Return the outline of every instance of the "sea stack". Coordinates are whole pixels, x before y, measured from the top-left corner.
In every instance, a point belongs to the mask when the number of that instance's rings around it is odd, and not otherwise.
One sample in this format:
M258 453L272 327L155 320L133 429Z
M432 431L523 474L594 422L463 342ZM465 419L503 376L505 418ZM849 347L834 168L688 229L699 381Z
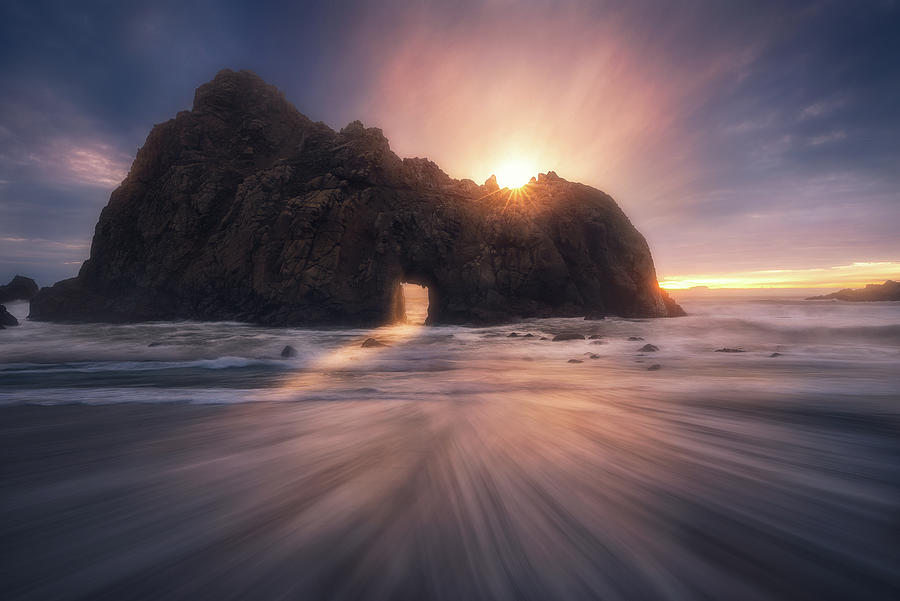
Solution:
M39 287L33 279L19 275L15 275L9 283L0 287L0 303L6 303L19 300L30 300L39 292Z
M122 322L164 319L237 320L276 325L379 325L404 318L401 281L427 285L429 293L428 323L494 323L525 317L605 315L660 318L684 313L659 287L648 244L609 195L591 187L565 180L550 171L517 190L499 189L492 178L483 187L470 180L453 180L427 158L399 159L380 130L355 121L338 132L299 113L278 90L250 72L225 70L197 90L192 108L153 128L124 180L99 216L89 257L76 277L41 290L30 304L32 320Z

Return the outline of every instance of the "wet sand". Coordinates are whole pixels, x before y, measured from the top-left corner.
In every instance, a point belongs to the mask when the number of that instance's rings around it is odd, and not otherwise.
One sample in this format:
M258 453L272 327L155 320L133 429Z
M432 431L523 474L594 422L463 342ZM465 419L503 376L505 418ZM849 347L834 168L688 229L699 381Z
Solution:
M900 428L896 412L879 411L889 398L820 403L812 399L708 398L646 393L627 398L549 390L526 394L471 394L436 402L358 400L217 405L156 404L13 406L0 407L0 540L4 599L731 599L892 599L900 594L896 554L900 538Z

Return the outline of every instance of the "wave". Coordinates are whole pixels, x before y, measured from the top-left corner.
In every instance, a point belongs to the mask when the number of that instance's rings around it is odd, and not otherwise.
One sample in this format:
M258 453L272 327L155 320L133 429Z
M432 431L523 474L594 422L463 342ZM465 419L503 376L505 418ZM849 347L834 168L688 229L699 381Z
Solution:
M79 372L86 373L124 371L136 372L145 371L157 371L177 369L202 369L217 370L258 366L288 369L296 369L297 365L295 361L291 360L260 359L232 356L225 356L211 359L200 359L184 361L139 361L117 362L112 361L98 362L38 363L18 363L0 364L0 372L33 373Z
M774 324L756 320L730 319L709 323L708 328L722 333L745 334L763 334L777 339L781 342L806 342L815 343L848 341L865 342L882 345L900 346L900 324L830 326L816 325L792 326L785 324Z

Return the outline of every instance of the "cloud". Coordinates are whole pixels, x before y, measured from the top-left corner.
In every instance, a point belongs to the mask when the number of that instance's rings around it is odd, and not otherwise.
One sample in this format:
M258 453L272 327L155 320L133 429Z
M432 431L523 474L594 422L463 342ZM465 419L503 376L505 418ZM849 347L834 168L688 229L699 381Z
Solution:
M846 132L842 130L837 130L822 135L814 136L809 139L809 144L813 146L818 146L845 139L847 136Z
M84 140L74 140L61 138L52 141L46 146L36 150L25 157L24 166L29 169L42 170L47 172L47 179L62 184L76 184L111 189L121 183L128 171L131 158L103 143Z
M828 115L847 104L848 100L845 96L828 100L823 100L817 101L803 108L800 112L799 118L802 120L818 118Z
M44 185L53 184L60 186L83 185L111 189L120 183L126 174L132 157L118 148L112 140L113 136L104 134L99 125L70 103L61 99L44 85L31 90L15 90L0 99L0 174L4 183L39 182Z

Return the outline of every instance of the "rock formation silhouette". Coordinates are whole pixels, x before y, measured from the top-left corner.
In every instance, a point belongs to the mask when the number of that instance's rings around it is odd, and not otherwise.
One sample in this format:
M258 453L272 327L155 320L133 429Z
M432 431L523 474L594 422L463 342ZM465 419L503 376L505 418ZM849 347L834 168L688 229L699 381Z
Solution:
M809 297L805 300L838 300L860 302L889 301L896 301L900 300L900 283L892 280L887 280L882 284L867 284L863 289L843 289L837 292L825 295Z
M32 320L123 322L166 319L237 320L276 325L378 325L404 318L401 281L426 285L429 292L428 323L490 323L525 317L582 316L589 313L635 317L681 316L682 310L659 288L648 245L609 195L588 186L566 181L550 171L518 190L500 189L493 177L481 186L470 180L453 180L428 159L396 157L381 131L354 121L338 132L299 113L278 90L250 72L225 70L197 90L192 108L153 128L124 180L99 216L89 257L76 277L41 290L31 303Z
M19 275L15 275L9 283L0 287L0 303L5 303L18 300L30 300L38 293L39 287L33 279Z

